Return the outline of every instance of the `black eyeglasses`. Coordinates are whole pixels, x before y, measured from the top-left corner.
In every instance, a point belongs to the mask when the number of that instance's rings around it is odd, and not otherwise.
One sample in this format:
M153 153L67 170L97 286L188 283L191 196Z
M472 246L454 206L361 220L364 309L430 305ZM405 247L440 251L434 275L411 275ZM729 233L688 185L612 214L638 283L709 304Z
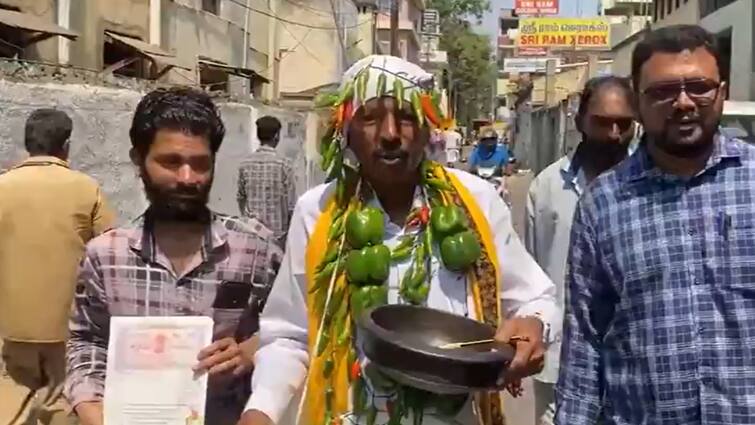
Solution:
M718 89L722 86L721 82L705 78L697 78L671 82L663 82L651 85L641 92L657 104L670 104L677 100L682 91L698 106L708 106L714 102L718 93Z
M619 132L623 133L629 130L632 126L634 122L634 118L620 117L610 117L598 115L592 115L591 119L595 125L607 129L612 130L614 125L618 128Z

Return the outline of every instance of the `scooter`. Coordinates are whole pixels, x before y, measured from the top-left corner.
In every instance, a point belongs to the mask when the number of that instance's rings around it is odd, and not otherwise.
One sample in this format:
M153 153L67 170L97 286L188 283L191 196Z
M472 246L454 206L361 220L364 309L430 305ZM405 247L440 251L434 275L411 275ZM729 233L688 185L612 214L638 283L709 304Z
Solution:
M505 178L495 175L497 167L493 166L494 167L477 167L477 175L491 183L496 189L499 195L509 207L511 206L510 197Z

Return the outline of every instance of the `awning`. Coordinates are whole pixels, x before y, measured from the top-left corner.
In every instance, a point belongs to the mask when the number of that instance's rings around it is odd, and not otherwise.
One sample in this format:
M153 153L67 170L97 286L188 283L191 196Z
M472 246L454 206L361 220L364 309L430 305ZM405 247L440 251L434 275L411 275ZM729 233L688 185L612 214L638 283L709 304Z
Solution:
M77 38L79 34L75 32L57 25L51 22L46 21L34 15L8 10L0 9L0 25L3 25L31 32L40 33L47 36L52 36L57 35L73 39ZM36 41L40 41L35 37Z
M154 61L159 65L181 68L187 70L191 70L191 68L182 64L174 55L162 49L158 46L153 45L134 38L123 36L106 30L106 35L111 38L114 42L120 43L129 47L136 51L138 53L145 56Z
M270 83L269 79L260 75L259 73L251 69L235 66L228 65L221 62L203 58L198 59L198 63L202 66L223 71L229 74L246 78L259 80L265 83Z

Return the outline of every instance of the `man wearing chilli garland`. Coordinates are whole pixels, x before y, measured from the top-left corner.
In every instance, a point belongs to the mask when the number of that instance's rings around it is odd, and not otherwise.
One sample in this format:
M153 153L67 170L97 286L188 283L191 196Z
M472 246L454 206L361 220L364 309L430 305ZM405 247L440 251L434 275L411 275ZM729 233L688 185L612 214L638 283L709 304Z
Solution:
M323 167L329 174L329 182L310 190L300 198L293 213L285 257L260 322L261 346L257 354L251 395L240 425L267 425L280 423L285 413L295 414L299 424L400 424L404 423L501 425L504 421L499 393L440 396L400 387L384 379L358 350L353 320L365 309L390 302L423 305L486 322L499 328L495 339L506 343L513 336L525 337L515 343L516 355L500 384L518 394L518 381L541 370L545 347L556 337L548 331L560 315L555 303L555 286L527 253L511 227L510 212L491 185L476 177L424 159L431 131L443 125L431 76L420 68L393 56L370 56L357 63L345 73L339 92L320 100L334 109L332 124L322 143ZM304 394L300 403L292 402L296 394Z

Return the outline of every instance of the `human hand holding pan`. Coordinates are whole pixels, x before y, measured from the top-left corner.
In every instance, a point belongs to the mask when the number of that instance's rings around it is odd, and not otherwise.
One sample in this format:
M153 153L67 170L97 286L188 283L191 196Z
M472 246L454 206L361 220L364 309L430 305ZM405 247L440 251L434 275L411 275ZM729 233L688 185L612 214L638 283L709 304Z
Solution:
M358 330L364 355L388 377L401 384L439 394L467 394L471 392L500 388L498 380L515 355L515 346L495 342L496 329L483 323L450 313L424 307L405 305L387 305L370 310L357 319ZM453 349L440 348L445 344L462 342L487 339L490 343Z
M508 367L499 378L499 385L509 391L515 397L522 395L521 379L539 373L544 367L545 346L543 342L543 323L536 317L519 317L507 320L499 326L494 339L500 344L509 344L515 346L515 355Z
M516 349L516 344L522 342L528 342L530 338L522 336L513 336L504 342L500 342L493 338L487 339L460 342L443 344L438 348L451 350L482 345L497 345L504 344L512 346ZM523 394L523 388L521 384L521 379L517 379L507 380L504 373L500 378L500 386L504 389L506 389L515 399Z

